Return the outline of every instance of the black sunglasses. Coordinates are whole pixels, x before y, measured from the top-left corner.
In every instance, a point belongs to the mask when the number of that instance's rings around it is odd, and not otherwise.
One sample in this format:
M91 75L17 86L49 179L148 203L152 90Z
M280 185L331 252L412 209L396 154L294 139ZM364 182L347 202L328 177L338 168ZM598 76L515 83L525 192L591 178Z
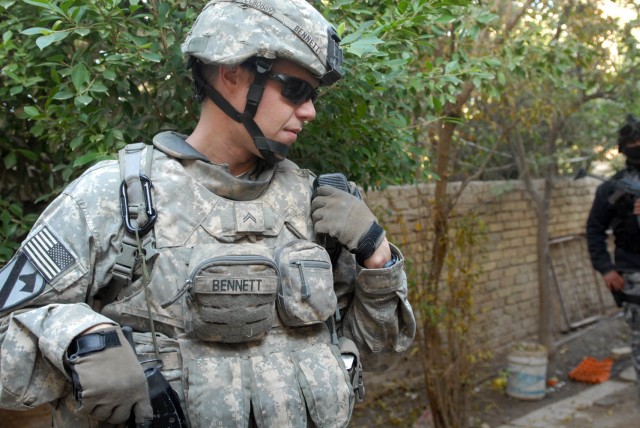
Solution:
M269 78L283 85L282 93L280 94L295 105L300 105L309 100L314 101L318 98L318 91L310 84L304 80L290 75L273 72L269 74Z

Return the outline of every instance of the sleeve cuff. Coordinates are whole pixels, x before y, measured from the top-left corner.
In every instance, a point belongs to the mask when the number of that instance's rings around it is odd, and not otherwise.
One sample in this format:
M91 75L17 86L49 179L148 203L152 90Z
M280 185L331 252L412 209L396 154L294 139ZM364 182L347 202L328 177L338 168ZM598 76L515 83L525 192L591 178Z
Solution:
M404 270L404 257L397 247L390 243L392 258L396 259L395 263L389 267L377 269L368 269L358 265L357 270L356 282L360 288L366 292L370 292L375 294L380 293L387 293L406 288L406 278Z

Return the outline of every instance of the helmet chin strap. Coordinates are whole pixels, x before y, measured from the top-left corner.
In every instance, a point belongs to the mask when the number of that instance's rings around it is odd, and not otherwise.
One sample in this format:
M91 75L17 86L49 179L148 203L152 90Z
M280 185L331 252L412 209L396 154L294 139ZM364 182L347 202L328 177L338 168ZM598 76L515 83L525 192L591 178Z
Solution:
M262 97L268 76L271 69L272 61L262 58L258 58L255 63L255 77L249 89L244 112L240 113L214 88L205 81L193 56L189 61L196 87L196 95L202 97L201 91L224 112L228 116L237 122L243 124L266 163L271 166L285 159L289 146L270 139L266 138L259 127L254 120L257 109Z

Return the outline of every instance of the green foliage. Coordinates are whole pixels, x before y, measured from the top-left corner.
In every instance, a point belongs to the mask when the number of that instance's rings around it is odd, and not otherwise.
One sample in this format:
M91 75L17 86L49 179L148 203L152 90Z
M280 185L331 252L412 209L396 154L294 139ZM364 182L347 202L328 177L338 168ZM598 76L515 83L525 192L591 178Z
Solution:
M4 217L11 213L24 212L25 216L14 222L12 227L4 230L0 247L3 255L14 250L33 221L32 213L37 213L71 180L90 164L109 157L125 143L142 140L147 141L157 131L184 123L191 105L190 89L179 45L197 12L187 8L185 1L155 2L97 0L91 2L76 0L56 1L40 0L8 1L1 1L3 30L0 57L2 72L0 130L0 147L4 169L0 186Z
M129 142L147 141L160 130L173 129L188 133L195 122L198 106L193 103L190 79L179 46L205 1L192 3L181 0L118 1L112 0L1 0L3 34L0 45L1 79L0 151L4 166L0 195L7 205L18 204L26 214L37 213L91 163L113 156L118 148ZM446 27L461 22L468 0L432 0L357 2L340 0L315 5L339 26L345 50L346 79L326 91L318 106L318 116L292 151L291 159L318 172L342 171L368 189L420 179L430 173L428 156L424 156L423 125L437 121L442 113L442 105L454 97L465 77L480 70L460 56L449 60L432 55L431 41L435 34L446 34ZM8 253L14 250L32 223L24 218L0 245ZM490 15L479 13L474 25L490 21Z
M466 79L472 79L482 84L493 77L485 59L469 59L459 52L452 56L438 55L433 42L438 35L446 38L452 28L460 38L471 40L478 31L493 19L492 15L478 8L470 8L468 1L453 0L433 1L422 0L404 1L331 2L326 12L332 22L339 23L345 55L346 78L333 88L326 90L319 104L318 120L309 125L309 132L304 134L304 142L293 147L292 156L299 163L317 171L325 171L327 167L337 167L366 188L383 188L390 184L401 184L425 179L432 175L425 138L425 128L442 117L444 104L454 101Z
M539 3L535 9L527 10L521 24L514 28L501 45L496 45L495 56L502 58L502 64L496 71L496 80L491 87L479 90L468 110L469 123L460 130L460 149L455 168L459 177L473 173L487 152L493 152L493 156L482 177L486 179L518 179L520 173L513 160L512 150L514 141L522 143L526 153L526 164L534 177L540 177L544 168L551 167L558 175L570 175L581 167L589 167L595 161L605 161L612 153L607 151L615 146L616 132L626 113L636 108L640 87L638 83L638 40L632 29L637 27L639 20L624 23L603 13L601 7L604 2L583 0L567 4L560 2Z

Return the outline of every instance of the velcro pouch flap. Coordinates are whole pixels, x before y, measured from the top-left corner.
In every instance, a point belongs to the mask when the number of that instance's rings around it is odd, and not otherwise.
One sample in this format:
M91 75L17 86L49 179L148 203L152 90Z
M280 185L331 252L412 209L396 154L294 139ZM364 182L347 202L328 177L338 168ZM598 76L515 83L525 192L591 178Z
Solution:
M230 245L221 244L203 246L194 248L191 266L194 266L189 279L191 286L190 292L195 307L193 315L193 330L197 338L206 341L237 343L260 339L267 333L273 324L275 313L275 297L277 292L279 279L278 269L272 258L270 248L257 244L238 244Z
M277 250L276 257L281 279L276 303L278 314L282 322L289 326L304 326L324 322L335 312L337 305L337 299L333 286L333 276L331 263L329 255L324 248L314 242L303 240L297 240Z

